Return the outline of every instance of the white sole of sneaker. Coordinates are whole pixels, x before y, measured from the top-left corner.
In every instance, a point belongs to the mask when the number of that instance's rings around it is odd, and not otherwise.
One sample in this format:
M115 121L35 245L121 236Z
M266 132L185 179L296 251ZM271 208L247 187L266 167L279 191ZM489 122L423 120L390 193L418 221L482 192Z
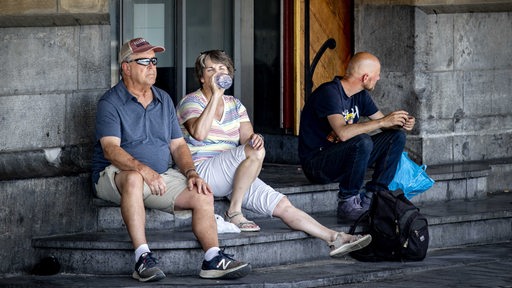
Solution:
M141 282L151 282L158 281L165 278L166 276L163 272L155 274L150 277L145 278L141 278L139 274L135 271L132 274L132 278L133 278Z
M341 246L334 250L330 251L329 255L332 257L333 256L342 256L354 251L361 249L365 247L370 243L372 239L371 235L368 234L353 242L349 243L347 243Z
M226 270L201 270L199 275L201 278L212 279L234 279L241 278L247 275L251 271L251 267L247 262L246 264L241 266Z

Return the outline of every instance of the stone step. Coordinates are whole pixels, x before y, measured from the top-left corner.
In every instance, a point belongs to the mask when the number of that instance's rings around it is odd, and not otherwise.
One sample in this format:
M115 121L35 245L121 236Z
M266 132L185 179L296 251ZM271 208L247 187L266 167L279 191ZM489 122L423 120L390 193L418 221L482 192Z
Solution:
M260 174L260 178L280 192L286 195L295 206L307 213L313 213L332 214L336 211L338 184L334 183L322 185L309 182L304 175L299 165L265 164ZM433 187L426 192L413 198L413 202L418 203L467 199L482 198L486 196L487 188L487 177L492 169L485 163L473 163L471 164L443 165L428 167L427 172L436 182ZM99 230L112 229L117 229L125 226L124 225L119 208L111 203L98 199L93 200L98 209L98 224ZM189 226L190 220L177 219L172 215L154 210L147 210L147 229L171 229ZM220 198L215 201L215 213L222 216L229 204L228 199ZM243 212L250 219L258 219L264 216L248 211ZM369 179L371 171L366 178Z
M339 287L373 287L386 288L409 287L510 287L511 279L509 270L512 264L512 242L508 241L489 245L481 245L461 247L446 249L432 249L424 260L420 262L381 262L373 263L359 262L349 257L314 260L299 263L256 268L246 277L233 280L214 280L202 279L195 275L183 276L168 274L166 278L156 283L146 284L153 287L220 287L255 288L267 287L284 288ZM39 276L27 275L0 279L0 287L30 288L35 287L141 287L145 285L134 280L130 277L131 273L114 275L79 275L63 273L50 276Z
M495 243L512 240L512 193L490 194L486 198L467 200L453 200L448 202L426 203L418 206L428 219L431 238L430 249L444 248L467 245ZM40 256L53 255L60 260L62 267L61 272L77 274L98 274L115 275L131 273L134 263L130 240L125 230L115 230L38 238L33 240L33 246L38 249ZM257 222L262 228L262 232L219 234L220 246L226 248L226 252L235 254L236 258L250 262L254 268L260 268L279 265L316 261L329 260L328 249L323 241L311 237L302 232L292 231L277 219L261 219ZM197 275L203 253L188 226L169 230L149 230L147 236L150 246L160 260L165 272L174 275ZM318 221L327 226L340 231L348 231L349 225L338 224L332 215L313 215Z

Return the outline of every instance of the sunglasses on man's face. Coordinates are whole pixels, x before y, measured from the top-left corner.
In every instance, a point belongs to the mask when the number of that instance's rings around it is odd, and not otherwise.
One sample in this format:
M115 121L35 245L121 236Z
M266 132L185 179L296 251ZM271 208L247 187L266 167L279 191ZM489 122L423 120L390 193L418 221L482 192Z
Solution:
M140 58L127 61L126 62L126 63L135 62L140 65L145 66L149 66L151 62L155 67L157 65L158 61L156 57L152 57L154 58Z

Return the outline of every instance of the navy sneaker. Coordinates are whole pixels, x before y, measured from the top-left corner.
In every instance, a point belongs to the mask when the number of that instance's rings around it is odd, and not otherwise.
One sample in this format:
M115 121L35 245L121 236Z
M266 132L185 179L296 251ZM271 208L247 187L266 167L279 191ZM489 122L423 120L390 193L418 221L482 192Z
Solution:
M337 217L339 222L350 221L354 221L358 219L366 211L361 204L361 199L359 194L356 195L344 200L340 200L338 203L337 212Z
M141 255L135 266L135 270L132 275L133 278L142 282L159 281L167 276L156 266L157 260L153 257L151 252L148 252Z
M373 195L373 193L365 190L364 190L358 195L360 195L361 201L361 205L364 211L365 211L369 210L371 203Z
M242 262L232 259L233 255L227 254L224 253L224 250L219 250L218 255L209 261L203 260L202 267L199 275L201 278L218 279L234 279L243 277L247 275L251 270L251 266L247 263Z

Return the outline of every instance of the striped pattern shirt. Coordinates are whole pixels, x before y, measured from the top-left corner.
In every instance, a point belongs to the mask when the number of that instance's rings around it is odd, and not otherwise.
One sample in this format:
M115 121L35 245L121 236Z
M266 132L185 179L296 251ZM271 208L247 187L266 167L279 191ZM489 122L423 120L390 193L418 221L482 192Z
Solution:
M214 119L208 136L203 141L199 141L193 138L184 127L183 123L190 119L199 117L206 107L208 101L201 91L202 90L198 90L185 96L180 102L177 108L179 122L185 139L191 151L194 162L214 157L224 151L237 147L240 143L240 123L245 122L250 122L245 106L236 98L232 96L223 95L224 107L224 113L221 120Z

